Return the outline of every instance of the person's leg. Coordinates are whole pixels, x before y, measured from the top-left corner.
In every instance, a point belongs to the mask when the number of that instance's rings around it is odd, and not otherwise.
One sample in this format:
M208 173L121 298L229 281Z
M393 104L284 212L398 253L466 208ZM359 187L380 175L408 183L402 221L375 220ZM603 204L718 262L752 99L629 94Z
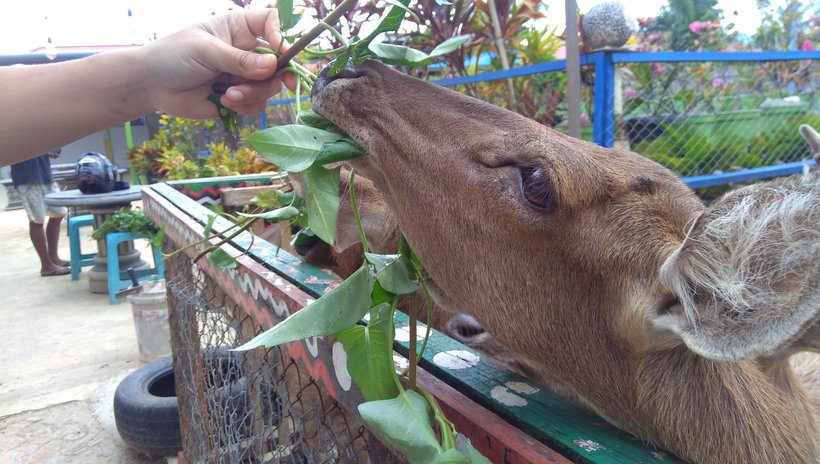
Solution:
M39 184L26 184L17 187L23 204L29 219L29 230L30 238L41 263L41 276L64 275L70 273L70 269L53 262L49 254L47 235L44 225L46 213L46 206L44 202L44 194L46 186Z
M70 262L60 259L58 249L59 239L61 232L60 226L61 228L62 217L50 217L47 224L45 232L49 258L50 258L51 262L58 266L64 267L70 265Z
M60 233L60 228L62 220L67 214L67 208L55 206L46 205L46 214L50 217L46 229L46 236L48 248L48 252L51 262L58 266L64 267L70 265L70 262L64 260L59 257L59 248L58 248ZM56 183L53 183L47 186L43 195L43 202L45 203L45 194L60 191Z

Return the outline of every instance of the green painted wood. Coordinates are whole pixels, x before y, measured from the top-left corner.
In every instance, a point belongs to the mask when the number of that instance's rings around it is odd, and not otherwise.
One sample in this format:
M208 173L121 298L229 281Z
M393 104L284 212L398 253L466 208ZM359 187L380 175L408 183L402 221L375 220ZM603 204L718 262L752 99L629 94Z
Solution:
M254 240L251 232L243 232L231 241L231 245L241 253L249 249L248 256L307 293L317 298L323 294L328 285L339 282L338 278L319 269L284 251L264 240ZM214 213L167 184L155 184L151 187L168 200L179 207L188 214L191 218L204 225ZM218 216L213 225L213 233L229 229L233 224L230 220ZM223 237L227 234L219 234Z
M439 332L433 330L420 366L435 376L520 429L576 462L588 464L628 464L643 463L670 464L683 462L669 453L646 446L638 439L610 425L597 416L569 402L527 379L508 371L499 364ZM316 298L323 294L329 284L337 281L334 277L264 241L252 242L251 233L242 233L231 242L237 250L243 251L252 245L248 256ZM153 189L188 213L190 217L204 225L213 213L170 186L156 183ZM435 356L446 351L466 351L479 356L479 363L468 369L450 369L441 367L433 361ZM494 388L505 388L527 402L526 406L508 406L494 399L492 393ZM515 392L507 385L514 382L539 389L531 394ZM396 328L408 327L408 317L397 311L395 320ZM215 231L229 227L232 223L225 218L218 218L214 225ZM407 357L409 348L407 343L395 342L394 349ZM418 332L423 336L425 328L420 328Z
M599 417L573 404L535 383L509 371L491 359L432 329L431 335L419 365L426 370L483 406L495 412L516 427L577 462L594 464L627 463L683 463L670 453L646 446L637 438L612 426ZM461 370L442 367L434 361L435 355L448 351L466 351L479 357L478 364ZM492 389L514 394L527 402L525 406L508 406L493 398ZM396 330L409 327L409 317L397 311L395 318ZM529 386L539 391L530 394L517 392L507 385L512 382ZM406 357L409 353L409 344L396 342L394 349ZM423 336L427 327L419 323L418 335Z

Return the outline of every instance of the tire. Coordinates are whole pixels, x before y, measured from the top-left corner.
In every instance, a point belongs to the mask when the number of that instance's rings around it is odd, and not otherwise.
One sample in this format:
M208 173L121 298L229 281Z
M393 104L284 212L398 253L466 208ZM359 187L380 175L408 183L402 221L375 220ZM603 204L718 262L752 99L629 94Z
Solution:
M150 456L159 457L176 456L181 447L181 438L178 401L176 396L174 375L171 357L165 357L152 362L129 374L117 387L114 398L114 413L117 429L124 442Z

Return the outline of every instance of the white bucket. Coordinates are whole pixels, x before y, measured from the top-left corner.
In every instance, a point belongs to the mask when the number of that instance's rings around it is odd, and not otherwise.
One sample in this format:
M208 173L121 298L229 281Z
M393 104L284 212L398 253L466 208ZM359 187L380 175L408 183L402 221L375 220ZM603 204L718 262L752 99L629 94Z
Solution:
M171 353L169 324L168 319L168 309L166 299L166 290L165 279L142 282L142 292L128 296L128 301L131 303L141 361L147 363Z

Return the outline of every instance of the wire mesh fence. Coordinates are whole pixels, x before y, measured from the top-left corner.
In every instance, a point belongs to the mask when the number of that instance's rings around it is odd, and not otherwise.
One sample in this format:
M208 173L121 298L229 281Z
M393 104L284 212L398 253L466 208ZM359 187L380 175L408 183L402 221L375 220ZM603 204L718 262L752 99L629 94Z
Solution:
M278 464L391 462L383 453L377 462L369 454L378 447L356 415L347 413L305 372L279 348L238 352L231 351L261 332L261 327L211 278L182 253L166 260L166 271L176 386L179 404L185 461L191 463L273 463ZM165 240L164 251L169 252L177 247Z
M816 60L760 62L625 63L617 68L621 98L616 99L615 138L627 141L630 149L652 159L684 176L690 176L749 169L803 160L811 157L809 147L797 132L801 123L820 128L817 90L820 85L820 63Z
M618 59L608 61L589 56L582 68L581 139L629 149L656 161L684 177L743 170L805 160L811 157L810 149L797 130L802 123L820 129L820 59L784 59L789 52L755 53L754 61L738 61L728 53L711 53L708 58L699 59L689 52L659 54L657 61L645 59L652 53L622 53L607 54ZM479 74L465 79L445 75L442 83L460 92L509 109L559 131L567 131L566 75L562 61L554 66L542 66L546 71L525 70L528 66L503 72L493 71L489 80ZM285 107L269 109L269 120L290 123ZM611 73L597 68L603 63L611 64L615 62ZM514 89L514 99L509 96L509 87ZM509 86L502 74L511 76ZM610 95L595 95L605 89ZM600 125L594 129L596 119Z

